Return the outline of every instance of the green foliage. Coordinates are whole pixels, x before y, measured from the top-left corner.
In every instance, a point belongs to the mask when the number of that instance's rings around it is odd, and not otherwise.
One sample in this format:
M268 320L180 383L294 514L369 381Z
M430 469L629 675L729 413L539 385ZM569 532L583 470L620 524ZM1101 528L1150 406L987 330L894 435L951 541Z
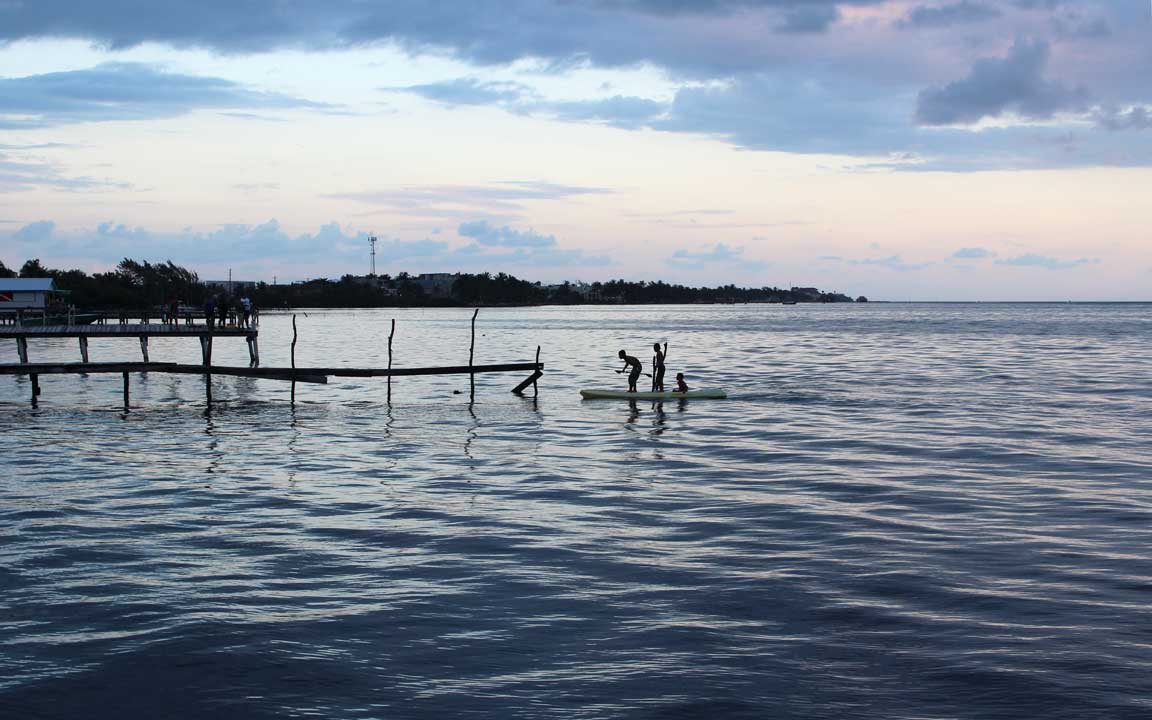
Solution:
M633 282L620 279L577 286L567 283L548 287L503 273L456 274L449 296L429 296L418 279L403 271L394 277L383 275L367 278L346 275L337 281L318 279L287 285L256 284L235 288L234 296L247 294L258 307L356 307L562 304L671 304L761 302L852 302L850 297L811 288L741 288L731 284L714 288L695 288L662 282ZM81 309L158 308L174 300L185 306L200 308L209 296L221 294L219 290L203 287L196 273L170 262L151 263L124 258L113 271L89 275L80 270L57 270L44 267L38 259L27 260L21 268L20 277L53 277L57 288L69 292L68 301ZM0 262L0 277L15 275Z
M17 277L17 273L9 268L0 260L0 278L12 278Z

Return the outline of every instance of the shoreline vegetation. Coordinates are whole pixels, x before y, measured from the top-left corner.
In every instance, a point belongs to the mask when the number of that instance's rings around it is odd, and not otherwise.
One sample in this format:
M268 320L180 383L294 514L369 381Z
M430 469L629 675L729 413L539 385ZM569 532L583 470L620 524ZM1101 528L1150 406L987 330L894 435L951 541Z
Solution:
M52 278L56 289L64 293L67 304L86 309L131 309L165 306L177 300L182 306L201 307L209 298L224 295L234 298L246 295L256 306L266 309L297 307L365 308L374 307L417 307L646 304L817 303L868 302L866 297L853 298L838 292L827 292L814 288L738 287L732 284L712 288L687 286L656 281L613 280L593 283L569 282L547 285L518 278L505 273L447 273L345 276L337 280L321 278L287 284L243 281L202 281L196 273L169 261L160 263L140 262L125 257L113 271L90 274L81 271L46 268L37 258L26 261L17 273L0 262L0 278Z

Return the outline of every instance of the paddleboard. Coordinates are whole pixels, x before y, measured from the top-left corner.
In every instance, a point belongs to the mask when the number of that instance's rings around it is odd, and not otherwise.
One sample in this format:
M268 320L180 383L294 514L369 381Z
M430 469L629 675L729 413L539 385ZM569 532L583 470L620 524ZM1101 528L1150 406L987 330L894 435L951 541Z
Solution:
M580 393L584 399L632 399L655 400L702 399L723 399L727 397L726 393L722 390L716 389L705 389L689 390L686 394L672 391L658 392L630 392L614 389L581 389Z

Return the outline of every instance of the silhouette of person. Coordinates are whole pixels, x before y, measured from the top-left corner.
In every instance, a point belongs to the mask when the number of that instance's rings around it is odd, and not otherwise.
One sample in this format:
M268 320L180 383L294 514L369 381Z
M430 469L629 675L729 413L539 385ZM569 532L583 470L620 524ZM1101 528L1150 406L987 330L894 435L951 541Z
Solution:
M618 352L618 357L623 360L625 364L623 369L618 372L630 369L628 380L628 392L637 392L636 383L642 371L642 363L637 358L630 356L623 349Z

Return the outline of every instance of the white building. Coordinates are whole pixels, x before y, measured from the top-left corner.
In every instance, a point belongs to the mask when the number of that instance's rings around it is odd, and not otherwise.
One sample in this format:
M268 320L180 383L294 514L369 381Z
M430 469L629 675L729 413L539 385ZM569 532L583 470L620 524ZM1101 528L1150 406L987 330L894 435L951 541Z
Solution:
M47 308L53 297L58 294L52 278L0 278L0 313L15 312L21 310L42 310Z

